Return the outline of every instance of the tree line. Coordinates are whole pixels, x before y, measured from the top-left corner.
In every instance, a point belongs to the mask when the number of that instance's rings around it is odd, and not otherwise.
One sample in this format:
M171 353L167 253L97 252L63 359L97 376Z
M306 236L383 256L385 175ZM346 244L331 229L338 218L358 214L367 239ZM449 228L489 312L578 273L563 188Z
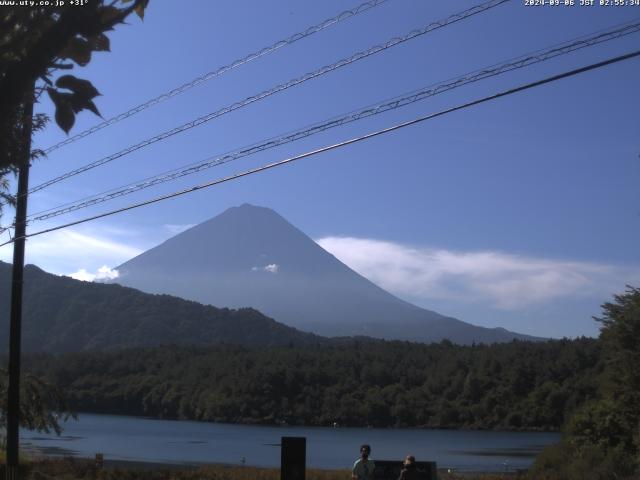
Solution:
M105 352L72 353L57 355L33 354L24 361L30 371L63 389L71 408L86 412L139 415L161 418L256 424L322 425L498 429L558 430L576 407L595 396L602 367L600 343L595 339L581 338L540 343L518 342L490 345L456 346L447 341L429 345L400 342L353 342L340 345L272 347L217 346L204 348L172 346Z

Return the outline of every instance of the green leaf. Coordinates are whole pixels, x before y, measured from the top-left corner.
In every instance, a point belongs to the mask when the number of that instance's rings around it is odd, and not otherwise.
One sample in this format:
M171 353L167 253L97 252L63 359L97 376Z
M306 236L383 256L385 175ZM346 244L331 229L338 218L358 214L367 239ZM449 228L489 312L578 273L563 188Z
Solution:
M101 115L93 101L89 98L80 93L63 93L50 88L48 90L49 95L56 106L56 111L59 110L66 113L70 108L73 113L78 113L86 109L101 117Z
M96 115L102 117L96 106L92 100L79 95L74 94L70 99L71 105L75 113L79 113L81 111L85 109L89 110Z
M91 99L100 95L100 94L90 81L78 78L72 75L65 75L58 78L56 82L56 87L67 89L87 99Z
M138 15L141 20L144 20L144 16L145 10L148 4L148 0L141 0L136 6L133 11Z
M56 109L55 116L56 123L68 134L75 122L75 115L71 100L73 94L61 93L52 88L47 88L47 92L49 96L54 104Z
M75 114L72 108L69 104L63 104L56 109L55 118L56 122L59 126L62 129L68 134L75 122Z
M91 45L85 40L78 37L73 37L59 55L62 58L69 58L81 66L85 66L91 61Z
M89 39L89 42L93 51L105 51L110 52L110 41L108 37L102 33L98 35Z
M111 6L103 6L100 10L100 22L104 25L110 25L121 15L121 10L115 7Z
M60 94L56 89L52 88L48 87L50 88L47 88L47 92L50 98L56 106L60 100Z
M92 112L96 115L102 118L102 116L96 106L92 100L87 100L84 107Z

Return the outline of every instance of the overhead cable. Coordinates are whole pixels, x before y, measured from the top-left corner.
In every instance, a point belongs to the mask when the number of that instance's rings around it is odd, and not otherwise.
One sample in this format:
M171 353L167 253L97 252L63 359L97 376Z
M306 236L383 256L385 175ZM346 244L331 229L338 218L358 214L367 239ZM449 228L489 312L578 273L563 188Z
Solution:
M262 92L203 116L126 148L118 152L65 173L38 185L30 189L28 193L32 193L115 160L140 149L177 134L206 123L221 116L285 90L373 55L433 31L486 11L506 2L510 0L490 0L438 21L432 23L422 28L413 30L402 36L393 38L383 44L377 45L314 71L271 88Z
M636 51L583 67L572 70L513 88L501 92L430 114L383 129L331 145L314 150L232 175L214 180L172 193L89 217L42 230L2 243L0 247L13 242L18 239L37 236L102 218L163 201L244 177L297 161L309 157L340 148L379 136L457 111L461 110L500 98L583 73L626 60L640 56L640 49Z
M325 20L304 30L234 61L202 75L173 89L108 119L45 149L43 153L48 154L60 148L143 111L163 101L185 92L194 87L259 58L274 52L279 49L303 39L345 20L378 6L388 0L369 0L350 10L346 10L331 18Z
M29 222L45 220L121 197L150 187L164 183L270 149L314 135L318 133L411 104L465 85L545 61L566 54L640 31L640 22L633 24L628 23L605 31L600 30L596 33L517 57L500 64L495 64L452 79L427 86L421 89L320 122L304 128L220 155L132 183L38 212L29 216Z

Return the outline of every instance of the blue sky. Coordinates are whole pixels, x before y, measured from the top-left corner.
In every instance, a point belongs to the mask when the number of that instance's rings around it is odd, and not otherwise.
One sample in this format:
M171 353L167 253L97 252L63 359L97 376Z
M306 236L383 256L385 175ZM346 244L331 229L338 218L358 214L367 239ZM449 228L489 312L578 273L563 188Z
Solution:
M638 123L640 61L636 59L452 114L372 140L194 194L29 240L26 259L51 272L89 278L121 263L186 228L245 202L271 207L350 266L398 296L425 307L474 323L543 336L596 335L599 305L629 284L640 285L640 252L637 247L640 230L640 127ZM520 55L640 17L640 7L530 7L514 0L273 96L33 195L28 209L32 213L216 155ZM95 101L106 119L176 86L357 5L357 1L294 2L198 1L186 3L151 1L144 23L136 18L110 35L112 53L97 53L89 66L74 73L92 80L103 95ZM58 150L32 167L32 186L173 127L481 2L390 0L383 5L216 78L118 124ZM416 104L97 206L29 226L32 232L316 148L496 92L509 87L634 50L640 45L640 34L633 35L445 93ZM36 146L47 147L67 137L53 124L36 138ZM80 115L72 134L96 124L99 119L86 112ZM36 110L50 112L52 107L46 97ZM10 260L10 248L1 248L0 258Z

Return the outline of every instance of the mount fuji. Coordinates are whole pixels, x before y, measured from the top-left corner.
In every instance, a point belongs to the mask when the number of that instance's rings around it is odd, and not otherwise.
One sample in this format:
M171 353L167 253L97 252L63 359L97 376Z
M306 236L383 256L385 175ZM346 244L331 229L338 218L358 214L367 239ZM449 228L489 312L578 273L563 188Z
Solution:
M169 294L206 304L229 308L252 307L284 324L324 336L369 336L378 338L430 342L446 339L459 344L504 342L514 340L541 340L499 328L484 328L413 305L396 297L352 270L271 209L244 204L227 210L219 215L179 234L117 267L120 275L115 282L147 292Z

